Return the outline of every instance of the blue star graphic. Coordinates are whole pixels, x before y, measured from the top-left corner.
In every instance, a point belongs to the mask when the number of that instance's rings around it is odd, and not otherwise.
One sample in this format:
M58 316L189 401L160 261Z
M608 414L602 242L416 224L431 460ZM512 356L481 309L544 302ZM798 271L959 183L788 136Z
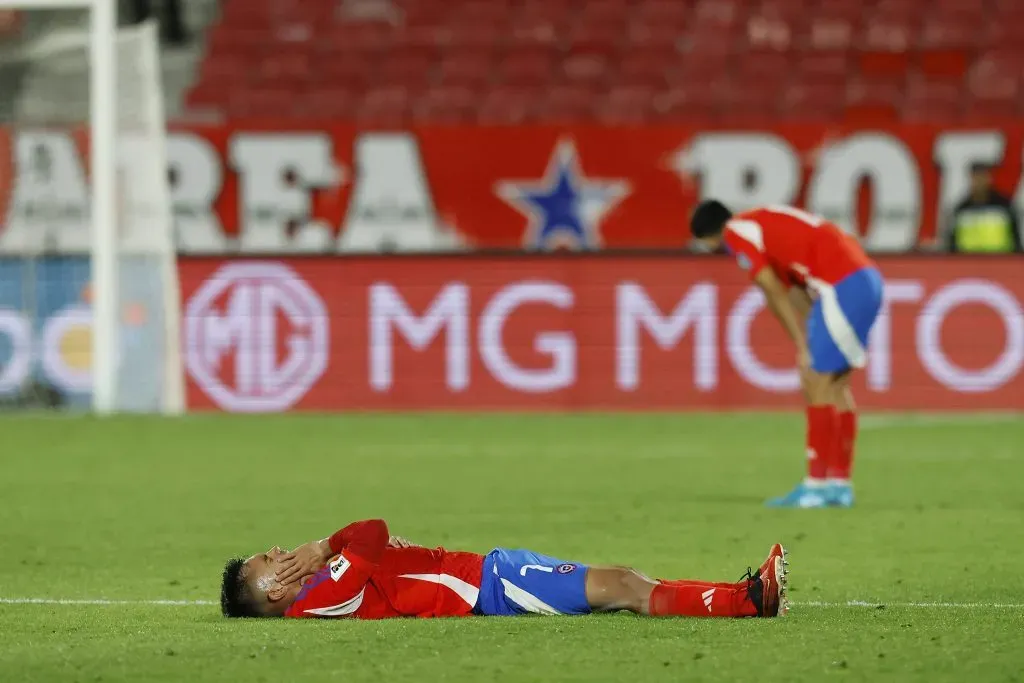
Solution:
M601 180L588 178L580 171L576 149L570 141L562 141L556 147L543 177L538 181L505 181L498 184L497 194L529 218L524 243L528 248L547 249L559 246L567 246L577 249L592 249L600 247L600 222L610 209L629 193L628 183L621 180Z

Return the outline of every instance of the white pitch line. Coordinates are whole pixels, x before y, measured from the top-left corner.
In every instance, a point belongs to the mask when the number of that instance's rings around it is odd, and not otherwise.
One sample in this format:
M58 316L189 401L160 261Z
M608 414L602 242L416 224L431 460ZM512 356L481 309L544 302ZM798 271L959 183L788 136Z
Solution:
M795 607L834 608L912 608L963 609L1024 609L1024 603L939 602L880 602L854 601L838 602L808 601L789 603ZM39 598L0 598L0 604L21 605L50 605L121 606L214 606L220 603L208 600L121 600L99 599L61 599Z
M866 430L918 427L951 426L959 425L966 426L1013 423L1019 422L1024 423L1024 414L1011 412L993 412L995 413L909 414L899 415L871 414L863 416L859 423L860 428Z
M810 601L806 602L793 602L789 604L800 607L842 608L846 607L859 608L920 608L973 609L977 608L1000 609L1024 609L1024 604L1010 603L947 602L873 602L854 600L856 601L836 602Z
M211 606L219 603L207 600L120 600L98 599L60 599L38 598L0 598L0 604L29 605L131 605L158 606Z

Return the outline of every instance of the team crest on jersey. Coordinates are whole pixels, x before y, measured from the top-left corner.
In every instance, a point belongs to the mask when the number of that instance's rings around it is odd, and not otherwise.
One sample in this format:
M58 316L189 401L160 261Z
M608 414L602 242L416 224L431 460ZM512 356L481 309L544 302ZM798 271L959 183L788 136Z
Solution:
M332 580L336 582L340 580L343 575L351 565L351 562L342 555L339 554L336 558L329 563L330 573Z
M744 270L750 270L752 266L752 262L750 260L746 255L741 253L737 255L737 261L740 268Z
M562 564L557 567L556 571L561 574L567 574L571 573L576 569L576 565L568 563Z

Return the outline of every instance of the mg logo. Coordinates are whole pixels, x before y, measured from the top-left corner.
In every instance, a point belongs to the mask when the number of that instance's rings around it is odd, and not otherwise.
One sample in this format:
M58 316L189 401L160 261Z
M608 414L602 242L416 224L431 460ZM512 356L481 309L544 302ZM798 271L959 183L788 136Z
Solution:
M217 270L190 299L186 312L186 361L189 372L201 388L224 410L239 412L269 412L286 410L296 404L325 371L328 354L328 316L321 298L295 271L280 263L245 262L226 265Z

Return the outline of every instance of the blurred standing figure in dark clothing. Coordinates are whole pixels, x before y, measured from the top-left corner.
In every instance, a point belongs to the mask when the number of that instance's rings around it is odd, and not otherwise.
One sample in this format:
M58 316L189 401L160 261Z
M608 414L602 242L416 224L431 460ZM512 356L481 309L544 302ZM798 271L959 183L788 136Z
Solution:
M173 45L183 45L188 39L182 15L181 0L156 0L162 7L162 15L159 20L164 40ZM131 0L134 21L141 22L151 17L154 13L154 0Z
M988 165L977 164L971 167L969 195L954 208L948 229L947 246L949 251L955 253L1006 253L1022 251L1022 242L1016 210L1009 198L994 189L991 169Z

